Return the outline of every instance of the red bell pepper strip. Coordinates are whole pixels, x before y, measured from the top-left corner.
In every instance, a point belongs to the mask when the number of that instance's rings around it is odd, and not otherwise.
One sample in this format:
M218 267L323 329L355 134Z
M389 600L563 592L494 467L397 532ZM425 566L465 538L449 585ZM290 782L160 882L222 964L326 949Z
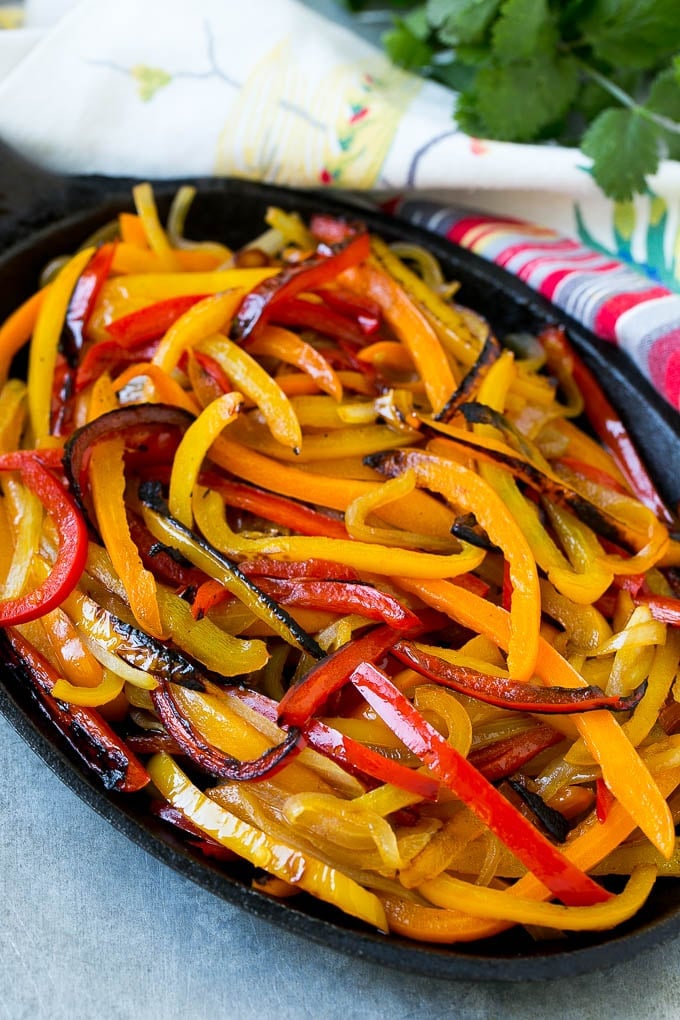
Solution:
M173 554L174 550L168 550L155 540L138 515L128 511L127 518L131 537L138 550L144 567L152 572L157 579L174 587L183 589L201 585L206 581L206 576L203 572L187 563L181 562L181 558Z
M285 268L278 274L262 282L246 295L235 318L230 335L235 341L246 341L258 324L269 319L275 305L304 291L314 290L335 278L343 271L365 260L370 255L370 241L367 233L359 233L330 249L328 254L322 253Z
M180 295L159 301L121 317L108 324L106 330L116 342L125 347L129 347L162 337L177 319L206 295Z
M571 862L456 750L433 728L389 679L386 675L370 663L363 662L352 674L351 681L371 706L401 741L429 767L432 773L475 813L484 823L565 906L588 905L608 900L611 895Z
M570 714L607 708L613 711L629 711L637 705L644 695L647 685L644 681L628 696L608 696L597 686L586 686L577 688L536 686L526 682L518 682L506 677L499 677L482 673L468 667L456 665L409 642L401 640L394 644L392 652L400 661L429 679L465 695L498 707L540 714Z
M648 607L653 618L656 620L671 626L680 627L680 599L669 596L664 596L652 594L636 593L633 596L633 600L636 605L644 605Z
M85 329L99 292L109 275L116 248L116 244L103 244L93 255L78 279L69 302L59 341L59 350L52 387L51 430L56 436L68 432L71 422L73 392L76 388L74 376L85 341Z
M311 329L334 340L351 344L358 348L365 344L365 335L361 327L350 319L329 307L296 298L277 302L271 312L270 321L280 325Z
M377 303L368 298L335 288L322 288L313 292L323 300L325 305L344 316L357 322L363 333L367 336L371 336L377 332L381 323L381 310Z
M373 629L359 639L350 641L316 664L301 680L288 690L279 703L279 718L282 723L294 726L304 726L325 703L329 697L344 686L353 670L363 661L381 661L399 638L399 632L388 626L384 625Z
M135 792L148 784L149 777L141 763L96 710L64 703L52 697L51 691L58 677L51 666L32 645L13 629L8 629L7 638L11 649L9 665L17 681L30 684L42 708L86 766L97 774L107 789L123 792Z
M622 484L610 474L602 469L575 458L569 457L562 457L556 459L554 463L565 467L597 484L627 496L628 492Z
M98 295L110 272L116 249L116 244L104 244L95 252L78 280L69 303L65 319L65 324L60 341L60 349L70 366L74 367L84 342L84 331Z
M49 575L38 587L22 595L0 601L0 626L24 623L42 616L59 605L76 585L83 571L87 555L87 531L85 523L72 498L39 460L36 451L18 451L0 455L0 471L18 471L27 487L37 496L55 523L59 539L59 546L55 562Z
M389 783L428 800L435 800L439 792L439 783L424 773L415 771L385 757L377 751L339 732L318 720L312 719L301 728L308 746L350 771L360 773L384 783ZM259 692L246 689L238 689L235 693L243 702L271 721L277 721L278 704Z
M255 781L272 777L292 760L303 747L304 741L298 729L292 726L281 743L269 749L256 759L249 761L240 761L205 741L181 712L173 699L171 689L167 683L162 683L151 694L154 706L166 730L175 740L183 752L197 766L212 775L235 781Z
M563 735L544 723L529 730L471 752L467 760L491 782L496 782L518 771L538 754L563 740Z
M262 556L240 563L240 568L245 575L253 577L286 578L286 579L303 578L307 579L316 578L351 581L359 581L359 575L355 569L347 565L316 558L312 558L301 561L284 561Z
M615 801L615 798L606 785L602 777L596 778L596 816L599 823L603 825L606 821L611 808Z
M306 506L289 498L259 489L244 483L230 481L213 473L205 472L199 476L199 483L216 490L223 498L226 504L247 511L303 535L347 539L348 535L344 523L340 520Z
M191 349L190 351L186 351L180 361L180 368L184 371L184 358L188 361L189 357L193 358L203 369L214 382L222 393L227 393L232 392L233 388L231 382L221 366L212 356L205 352L195 349Z
M673 518L656 488L628 432L616 411L606 397L595 376L578 356L566 337L563 326L551 326L542 332L539 338L545 347L549 346L558 351L561 358L570 362L573 379L584 397L586 415L597 435L607 448L638 499L666 523L672 523Z
M128 348L123 346L116 340L98 342L89 348L83 357L76 373L75 382L75 393L80 392L97 379L105 372L115 375L127 365L143 361L151 360L158 347L158 340L143 345Z
M279 578L263 577L258 579L258 586L280 604L345 614L356 613L369 619L383 622L400 631L410 631L419 626L419 619L414 613L400 604L396 598L366 583L308 578Z

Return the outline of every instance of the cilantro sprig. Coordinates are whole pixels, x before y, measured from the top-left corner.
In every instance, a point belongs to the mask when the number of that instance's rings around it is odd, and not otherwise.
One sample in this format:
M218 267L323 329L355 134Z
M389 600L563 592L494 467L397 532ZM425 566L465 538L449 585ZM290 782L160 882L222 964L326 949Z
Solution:
M396 64L443 83L456 92L455 116L462 129L475 136L515 142L556 141L565 145L577 145L593 160L591 174L607 196L622 202L647 189L646 177L655 172L662 158L680 159L680 0L427 0L409 8L408 0L388 0L389 9L398 9L392 29L382 38L388 54ZM376 6L375 0L344 0L353 11Z

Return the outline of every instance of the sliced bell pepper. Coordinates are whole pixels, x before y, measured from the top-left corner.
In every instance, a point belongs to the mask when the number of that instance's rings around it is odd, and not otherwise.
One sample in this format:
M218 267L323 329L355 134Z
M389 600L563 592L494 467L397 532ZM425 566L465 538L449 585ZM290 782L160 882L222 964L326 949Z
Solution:
M675 831L670 809L650 773L618 723L609 712L599 711L582 715L574 715L573 720L593 757L600 767L609 788L650 840L664 856L669 857L675 844ZM502 648L507 648L510 635L509 613L467 591L445 581L415 581L405 578L395 579L400 587L417 595L428 605L447 614L460 623L488 636ZM585 682L580 675L548 642L540 637L535 671L545 685L584 686Z
M337 580L326 580L307 578L292 579L264 577L258 580L258 586L280 604L315 609L322 609L345 614L358 614L372 620L385 622L397 630L410 631L419 624L418 617L392 596L366 583Z
M357 322L365 336L372 336L380 328L381 318L381 311L377 303L365 298L361 298L356 295L337 287L326 287L313 291L329 307L346 317Z
M117 343L123 347L130 347L161 338L177 319L197 303L205 298L204 294L182 294L175 297L171 297L140 308L108 323L106 330Z
M12 360L17 353L31 337L42 305L50 285L47 285L30 297L11 314L0 326L0 384L4 384L7 378Z
M363 661L381 661L399 638L399 632L390 626L384 625L372 629L365 635L342 646L332 654L324 657L300 680L286 692L279 704L279 719L286 724L301 727L315 715L333 694L345 685L354 669Z
M531 729L473 751L468 756L468 760L476 768L491 782L496 782L520 770L538 754L564 740L563 735L548 725L542 724Z
M271 317L273 307L282 301L291 298L304 291L314 290L333 280L343 271L365 260L370 253L370 241L367 233L359 233L351 236L329 250L327 255L322 253L285 268L275 276L259 284L245 297L232 326L231 336L234 340L245 341L250 337L257 326Z
M336 372L321 352L292 332L275 326L265 326L250 343L249 350L252 355L272 357L298 368L316 382L319 388L339 402L342 398L342 384Z
M149 360L154 356L158 345L154 342L144 346L129 348L121 346L117 341L99 341L88 349L82 359L77 369L75 379L75 392L78 393L98 379L103 373L107 372L114 377L129 365Z
M653 594L639 593L633 594L633 601L638 605L646 605L649 609L652 617L656 620L674 627L680 627L680 599L670 596L665 596Z
M10 649L9 665L17 681L31 684L47 714L85 765L99 776L106 789L124 792L135 792L148 784L149 776L137 758L94 709L63 703L52 696L52 691L59 678L50 665L22 635L10 628L7 633Z
M344 315L324 305L297 298L290 298L275 302L268 319L275 324L313 330L338 342L344 341L358 348L364 345L365 335L361 327Z
M547 688L496 676L481 673L471 668L455 664L436 655L432 649L426 649L411 642L401 640L393 647L393 654L403 663L430 679L465 695L495 706L525 712L550 715L569 714L606 708L612 711L626 712L635 708L645 694L646 683L642 684L629 696L607 695L599 687L591 685L577 688L552 686Z
M552 326L543 331L539 338L544 345L558 352L561 359L570 361L573 377L584 398L586 415L596 433L611 453L617 465L640 501L665 523L672 523L673 518L656 488L628 432L616 411L605 395L595 376L579 357L568 340L564 328L560 326Z
M0 600L0 626L23 623L37 618L57 607L76 585L83 571L87 555L87 528L71 497L40 461L40 451L20 451L0 455L0 471L18 471L26 485L39 499L54 522L59 539L57 556L50 573L44 582L28 593L9 599Z
M611 895L574 865L433 728L389 679L386 675L370 663L364 662L354 670L350 680L381 718L387 723L403 743L427 765L436 777L451 789L557 898L567 905L583 906L606 902Z

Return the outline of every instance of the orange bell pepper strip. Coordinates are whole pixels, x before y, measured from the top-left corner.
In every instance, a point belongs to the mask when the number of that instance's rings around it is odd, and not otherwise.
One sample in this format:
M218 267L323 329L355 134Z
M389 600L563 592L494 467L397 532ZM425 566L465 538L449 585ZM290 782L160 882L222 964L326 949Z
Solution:
M541 604L536 564L530 548L521 530L491 485L474 472L455 462L423 452L409 450L392 453L380 460L380 471L392 475L413 469L418 484L442 495L451 503L473 513L492 543L500 547L509 566L509 575L512 586L508 664L511 677L519 681L528 681L534 672L538 650Z
M7 380L12 359L21 348L31 337L42 305L50 285L48 285L34 294L14 311L3 323L0 327L0 386Z
M154 577L143 565L137 549L131 538L124 500L125 479L123 458L124 454L124 441L121 437L106 440L94 446L90 454L89 472L91 491L100 533L115 568L123 583L133 613L140 626L158 639L164 636Z
M119 214L118 220L120 236L123 243L135 245L143 249L148 248L148 242L146 232L140 218L137 214L123 212Z
M195 304L176 320L164 336L154 357L154 363L168 373L176 368L184 351L195 346L202 340L221 330L231 319L242 300L244 290L239 289L220 294L211 295Z
M311 377L318 385L319 389L327 393L337 401L342 399L342 385L335 371L322 354L291 331L275 326L266 325L249 345L250 353L257 356L272 357L294 366Z
M585 715L574 715L572 719L592 756L599 764L608 787L620 803L628 810L638 826L665 857L670 857L675 844L674 824L670 810L655 781L616 720L607 711L596 711ZM511 633L509 613L448 581L414 581L403 577L392 579L402 588L417 595L427 604L447 614L458 622L488 637L505 650L508 646ZM536 672L544 684L564 686L585 686L585 682L572 666L543 638L539 638Z
M230 439L221 436L211 447L211 459L236 477L280 494L324 507L344 511L353 500L372 491L381 484L314 474L275 460ZM449 539L455 516L453 512L425 493L415 491L406 498L376 509L376 514L396 526Z
M341 283L362 297L368 297L379 305L385 320L410 354L422 380L434 414L440 413L456 388L456 381L443 348L436 333L423 313L402 288L392 277L375 265L366 264L344 271Z
M150 386L144 383L144 397L146 401L159 403L182 408L194 415L200 414L200 408L194 397L183 389L176 380L160 367L152 362L141 362L128 366L113 382L113 389L116 394L121 392L131 380L142 377L148 379ZM157 400L150 401L154 393Z

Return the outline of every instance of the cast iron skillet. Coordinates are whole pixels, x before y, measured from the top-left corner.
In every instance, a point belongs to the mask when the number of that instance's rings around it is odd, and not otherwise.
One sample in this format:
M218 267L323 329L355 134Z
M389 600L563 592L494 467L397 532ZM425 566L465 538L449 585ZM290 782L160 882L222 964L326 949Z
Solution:
M397 937L384 937L316 900L302 896L283 904L250 889L248 865L217 866L186 846L161 822L146 814L144 795L117 795L97 786L70 755L8 668L0 679L0 709L23 738L67 785L109 822L162 861L220 897L307 938L384 965L439 978L521 981L562 977L599 969L621 962L680 933L680 881L660 881L642 912L615 932L573 936L565 940L535 943L520 928L477 944L448 947L422 945ZM461 281L460 301L486 315L500 339L510 331L538 329L557 320L566 324L573 342L597 376L646 455L648 465L665 498L674 506L680 498L680 416L667 406L619 351L603 344L509 274L442 239L401 222L362 209L361 219L388 240L406 239L426 245L441 261L448 275ZM40 270L51 257L74 250L87 235L122 209L131 207L129 180L98 178L57 179L23 163L0 148L0 316L4 317L34 290ZM235 248L261 231L265 208L272 203L307 215L317 210L358 213L327 193L298 192L241 181L208 179L194 182L199 191L187 228L188 236L218 239ZM166 208L178 182L159 182L154 189L162 210Z

